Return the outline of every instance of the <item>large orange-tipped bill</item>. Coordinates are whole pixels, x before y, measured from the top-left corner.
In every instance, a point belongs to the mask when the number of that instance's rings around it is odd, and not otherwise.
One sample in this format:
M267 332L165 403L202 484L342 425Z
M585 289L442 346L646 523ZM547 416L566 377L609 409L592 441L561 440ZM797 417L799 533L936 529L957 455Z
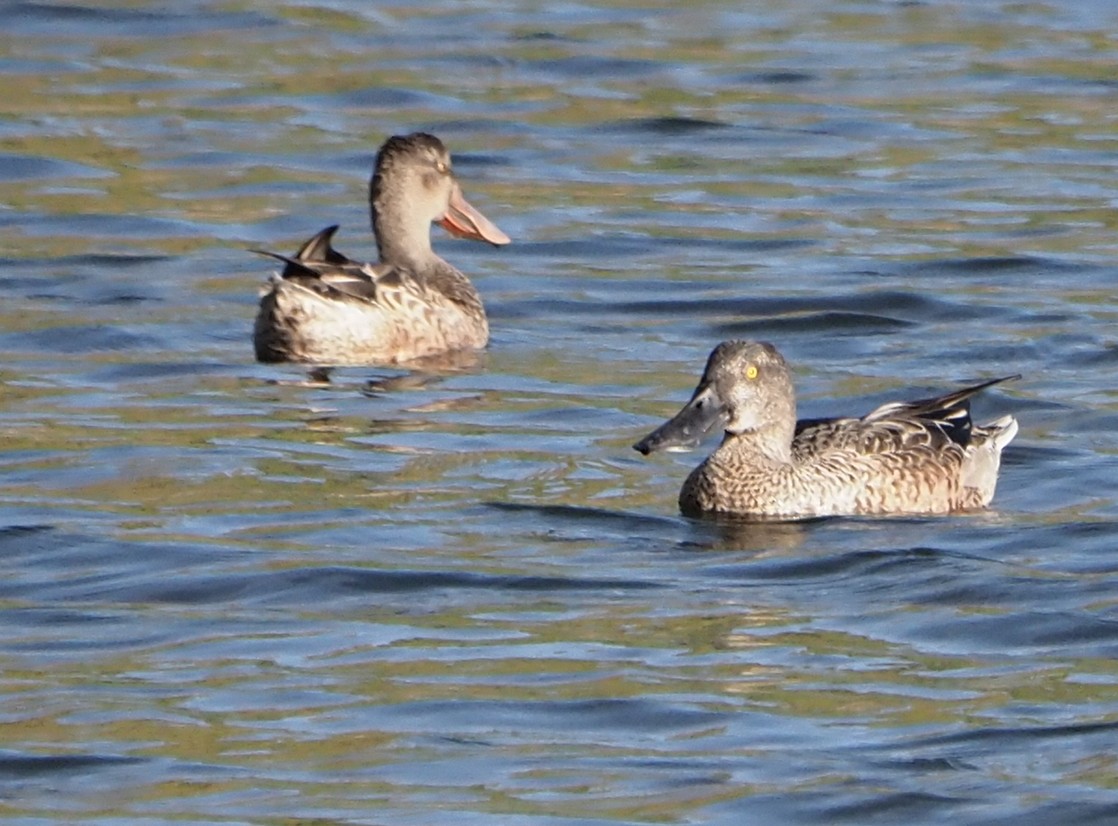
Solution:
M456 184L452 193L448 210L439 223L452 234L459 237L486 241L496 246L504 245L511 242L510 238L476 209L466 201Z

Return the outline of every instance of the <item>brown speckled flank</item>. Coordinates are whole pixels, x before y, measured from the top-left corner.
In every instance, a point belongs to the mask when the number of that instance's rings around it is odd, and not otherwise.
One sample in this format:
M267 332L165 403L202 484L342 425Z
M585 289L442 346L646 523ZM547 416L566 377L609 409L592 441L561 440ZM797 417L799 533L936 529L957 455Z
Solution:
M641 453L695 443L704 434L720 424L726 433L720 446L686 478L679 497L680 510L691 515L711 512L781 518L866 514L940 514L986 507L995 493L1001 451L1017 433L1017 420L1008 415L981 427L971 424L969 398L984 388L1015 377L998 378L932 399L886 404L860 418L797 420L792 380L784 359L770 343L728 340L713 350L693 398L676 416L634 446Z
M399 363L452 351L485 347L490 333L481 298L467 277L432 251L429 224L437 221L454 234L503 246L510 239L464 199L452 171L449 153L435 136L419 133L388 139L378 153L370 187L370 208L380 261L374 264L354 262L332 248L331 239L338 226L328 227L304 243L293 257L265 253L285 262L285 268L271 279L262 297L254 331L255 356L262 362L290 361L323 364Z

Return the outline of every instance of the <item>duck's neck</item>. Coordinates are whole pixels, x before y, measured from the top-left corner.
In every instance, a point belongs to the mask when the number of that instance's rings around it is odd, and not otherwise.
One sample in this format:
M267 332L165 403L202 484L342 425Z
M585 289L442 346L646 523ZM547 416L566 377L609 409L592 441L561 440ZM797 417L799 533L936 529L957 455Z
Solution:
M372 224L377 243L379 262L403 268L427 288L434 290L473 313L484 317L481 298L468 278L435 253L431 245L430 225L422 221L418 223L408 218L408 210L379 210L374 203L372 211Z
M409 210L389 207L375 201L371 204L372 228L376 239L379 261L405 267L417 274L421 274L430 269L440 260L431 247L430 224L421 218L416 219Z
M735 434L727 432L718 451L732 452L737 455L749 457L750 461L768 464L779 465L792 463L792 443L794 432L794 421L791 428L782 423L770 423L754 429Z

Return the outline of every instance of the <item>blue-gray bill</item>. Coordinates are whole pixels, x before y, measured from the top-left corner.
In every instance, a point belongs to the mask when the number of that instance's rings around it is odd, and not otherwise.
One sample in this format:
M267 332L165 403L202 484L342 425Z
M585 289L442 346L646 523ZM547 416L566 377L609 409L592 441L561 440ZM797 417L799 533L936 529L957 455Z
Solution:
M728 406L719 398L713 386L700 384L692 398L675 416L632 446L644 456L656 451L680 452L692 449L709 433L717 427L724 427L729 420Z

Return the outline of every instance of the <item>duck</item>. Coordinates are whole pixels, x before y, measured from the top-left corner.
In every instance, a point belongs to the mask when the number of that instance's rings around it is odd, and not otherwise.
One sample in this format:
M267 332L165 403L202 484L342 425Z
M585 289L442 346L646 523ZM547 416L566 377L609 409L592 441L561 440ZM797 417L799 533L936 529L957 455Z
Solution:
M679 510L690 517L711 514L786 520L831 516L876 515L939 515L987 508L994 496L1002 451L1019 431L1016 419L1009 414L981 426L973 425L969 409L970 398L984 389L1021 377L1016 375L987 380L933 398L885 403L863 416L797 420L794 386L787 362L770 342L735 340L721 342L710 354L701 379L689 402L679 413L632 446L641 454L692 447L717 426L725 432L718 448L687 476L679 495Z
M279 260L285 265L264 287L254 325L254 350L258 362L294 362L334 365L398 364L454 351L483 349L490 339L487 317L479 294L470 279L432 250L430 225L437 222L453 235L487 242L497 248L511 242L509 237L465 199L452 168L450 153L437 137L421 132L389 137L378 150L369 187L369 206L379 259L376 263L356 262L334 249L331 242L339 226L327 227L303 243L292 257L264 250L252 250Z

